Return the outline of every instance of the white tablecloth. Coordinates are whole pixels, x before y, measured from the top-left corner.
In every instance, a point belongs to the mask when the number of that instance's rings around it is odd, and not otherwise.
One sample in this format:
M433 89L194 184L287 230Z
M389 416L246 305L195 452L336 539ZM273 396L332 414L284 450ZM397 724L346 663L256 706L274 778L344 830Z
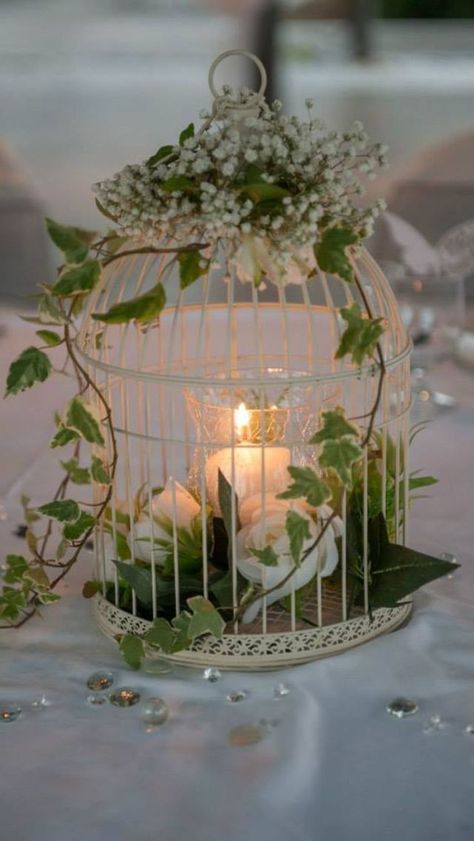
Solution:
M0 838L21 841L184 841L320 841L471 841L474 836L474 736L463 731L474 719L474 573L472 567L472 494L474 410L467 406L437 419L416 443L414 462L443 478L428 500L418 503L412 527L412 543L432 551L454 551L465 565L453 578L434 585L417 598L414 616L408 627L346 654L283 672L260 674L227 673L215 685L204 681L199 671L177 669L163 679L129 671L122 663L114 643L103 637L94 624L90 604L79 596L81 581L88 576L89 557L85 554L60 603L46 609L20 630L0 634L1 699L18 702L24 711L19 721L0 725ZM86 677L97 668L115 669L118 684L136 687L146 696L163 696L171 710L169 722L152 733L145 733L137 708L91 707L86 704ZM51 480L41 457L33 463L34 440L18 440L25 412L37 406L37 451L46 434L37 390L18 399L18 425L9 413L9 424L4 426L2 449L28 450L30 464L21 466L27 487L38 495ZM22 551L22 541L11 533L21 518L15 503L23 481L2 477L3 501L8 518L0 523L3 551ZM240 723L256 723L263 718L275 724L256 746L230 747L229 730ZM421 711L410 719L398 720L386 714L385 704L400 694L416 699ZM240 704L226 704L227 692L247 688L251 695ZM440 715L446 727L427 733L422 729L430 717ZM292 690L286 698L273 699L273 687L283 679ZM43 692L52 704L44 709L31 710L30 703ZM450 381L463 383L460 396L471 386L471 377L455 372ZM11 322L6 318L11 347L25 338L11 333Z

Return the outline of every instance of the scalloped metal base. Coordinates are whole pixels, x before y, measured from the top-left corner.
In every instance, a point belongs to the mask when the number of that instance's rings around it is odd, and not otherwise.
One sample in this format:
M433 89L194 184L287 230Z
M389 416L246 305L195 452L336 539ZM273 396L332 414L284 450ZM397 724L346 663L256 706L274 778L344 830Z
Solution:
M412 608L411 602L394 608L383 608L375 611L371 621L368 616L361 616L345 621L321 627L282 633L252 634L225 634L221 639L205 638L196 640L191 648L165 658L182 665L201 668L214 665L220 669L255 670L276 669L300 664L324 657L340 653L398 628L409 618ZM111 638L124 633L144 634L150 626L150 622L125 612L108 601L98 593L95 597L95 611L98 624L104 634Z

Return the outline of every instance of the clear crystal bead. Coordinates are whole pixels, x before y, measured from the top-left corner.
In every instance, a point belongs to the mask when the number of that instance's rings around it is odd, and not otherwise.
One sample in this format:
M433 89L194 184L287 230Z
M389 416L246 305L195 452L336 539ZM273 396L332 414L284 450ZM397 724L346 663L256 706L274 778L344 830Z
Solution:
M442 719L440 715L432 715L429 719L423 728L423 731L426 733L442 730L446 727L446 723Z
M10 723L16 720L20 717L22 713L22 709L18 705L4 702L0 702L0 722Z
M113 692L109 697L110 703L115 706L122 707L129 707L137 704L140 700L140 693L135 689L128 687L120 687Z
M169 708L163 699L158 697L145 699L142 704L140 714L141 719L147 728L147 730L157 727L165 723L169 715Z
M259 723L255 724L247 724L239 725L231 729L228 738L230 745L234 747L242 747L255 744L263 740L267 733L266 728Z
M92 693L87 696L86 701L89 705L94 706L99 706L108 703L108 696L104 693Z
M273 694L274 698L279 699L288 696L290 693L290 689L288 685L282 682L274 686Z
M228 694L226 697L227 702L232 703L238 703L245 700L249 697L249 692L245 690L238 690Z
M31 703L31 708L35 710L40 710L48 707L51 705L51 701L47 698L45 694L41 694L33 699Z
M211 683L214 683L220 680L222 676L220 670L214 667L209 667L204 670L203 674L203 678Z
M415 700L400 697L395 699L389 704L387 705L386 710L392 715L400 719L406 717L413 715L418 712L419 707Z
M100 692L105 691L113 685L114 681L114 674L109 671L96 671L89 676L86 683L87 687L94 692Z

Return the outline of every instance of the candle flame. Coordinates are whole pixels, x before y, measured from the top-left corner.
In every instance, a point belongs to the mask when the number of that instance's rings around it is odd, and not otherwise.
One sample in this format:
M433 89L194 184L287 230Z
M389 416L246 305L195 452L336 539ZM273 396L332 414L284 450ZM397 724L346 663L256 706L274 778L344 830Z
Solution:
M248 436L248 430L250 418L250 413L246 406L244 402L241 402L236 410L234 410L234 414L235 428L237 436L243 439Z

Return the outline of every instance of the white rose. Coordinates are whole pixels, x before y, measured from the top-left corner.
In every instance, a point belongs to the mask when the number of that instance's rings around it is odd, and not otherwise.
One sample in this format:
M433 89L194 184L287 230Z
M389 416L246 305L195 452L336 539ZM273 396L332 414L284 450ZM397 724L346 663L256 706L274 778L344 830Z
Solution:
M148 515L144 512L132 527L133 537L134 557L148 562L152 562L152 543L154 538L154 553L155 561L159 564L163 564L166 552L157 542L163 540L168 543L172 542L172 536L159 522L168 520L172 527L173 521L177 528L184 528L189 531L193 520L199 515L201 510L199 505L191 494L179 483L169 478L163 490L159 495L154 496L152 501L153 523ZM131 534L128 541L131 545Z
M237 552L237 567L241 575L249 581L266 589L277 588L265 598L267 606L290 594L293 587L297 590L307 585L318 572L323 576L330 576L337 566L339 558L335 539L340 533L342 526L340 518L336 517L327 529L320 542L301 563L299 569L280 587L276 586L285 579L294 566L290 551L289 538L286 529L286 516L289 509L294 510L308 521L310 537L303 544L302 555L309 549L319 535L323 522L333 513L328 506L321 506L317 511L317 522L310 514L311 509L305 500L278 500L275 496L265 501L265 517L263 513L260 494L260 503L251 498L244 502L239 513L243 526L236 536ZM251 549L263 549L270 545L278 557L278 566L266 566L252 554ZM263 606L263 598L259 598L244 611L243 624L253 622Z

